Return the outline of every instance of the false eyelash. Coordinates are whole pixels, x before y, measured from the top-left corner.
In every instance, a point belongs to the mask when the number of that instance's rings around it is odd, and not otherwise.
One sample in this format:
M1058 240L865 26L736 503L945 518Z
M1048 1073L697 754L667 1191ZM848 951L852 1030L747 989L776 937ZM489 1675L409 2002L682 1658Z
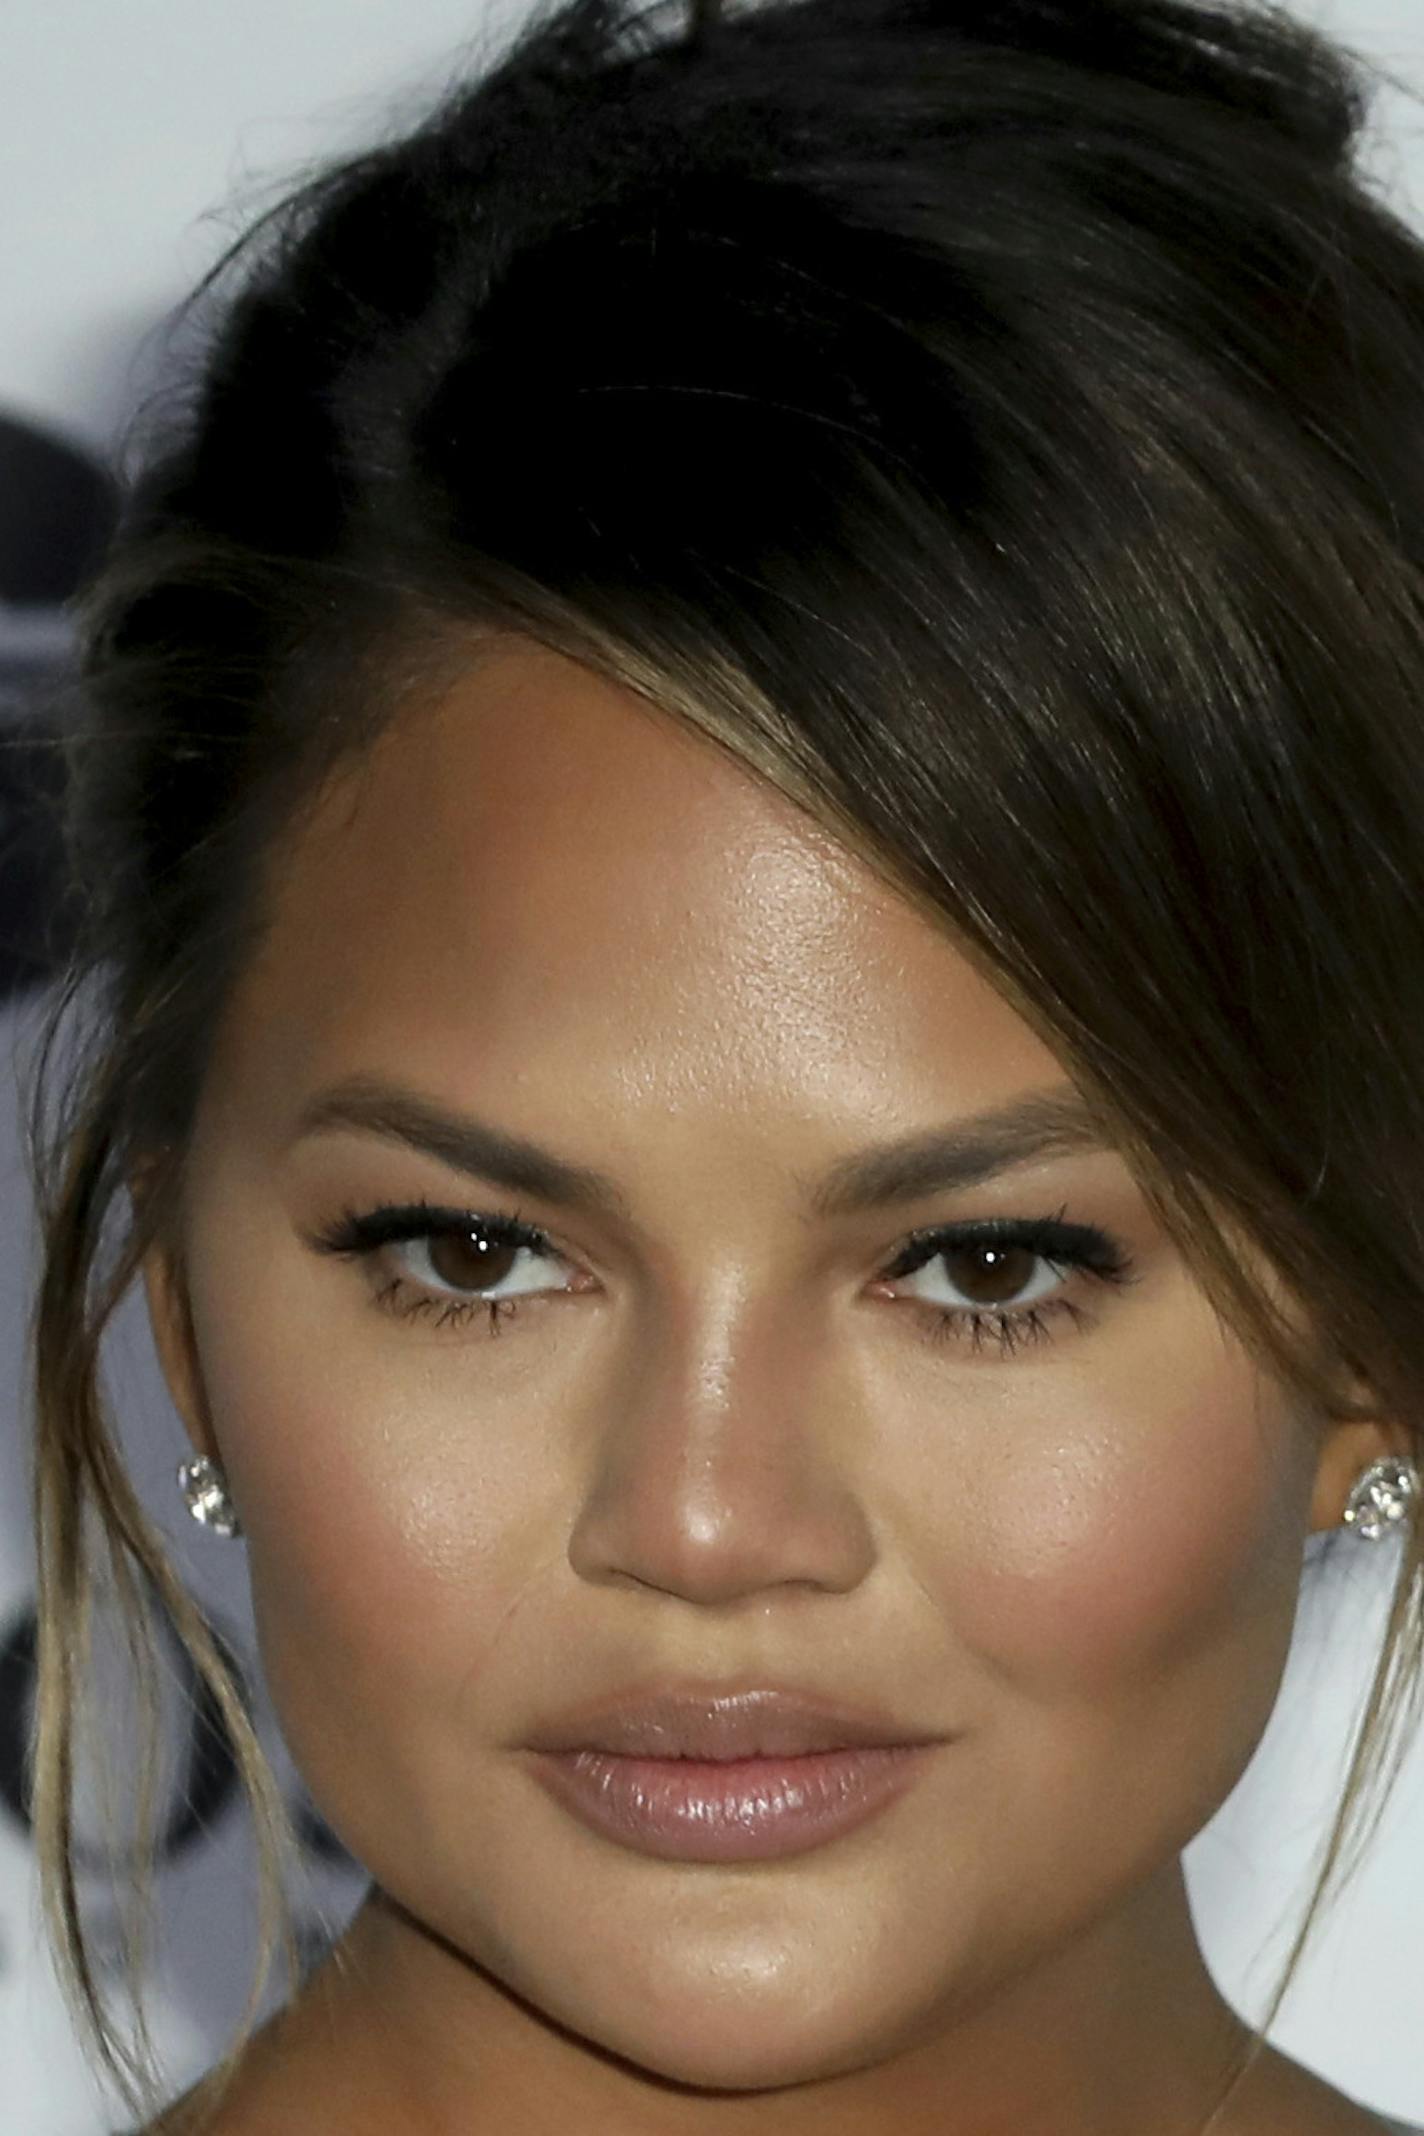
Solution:
M1064 1222L1062 1207L1053 1218L998 1218L929 1227L909 1235L884 1273L889 1281L912 1273L938 1253L980 1247L1019 1248L1047 1262L1056 1271L1075 1266L1092 1279L1121 1286L1138 1280L1126 1249L1097 1226ZM518 1212L466 1213L421 1201L358 1212L348 1206L334 1224L312 1237L313 1247L339 1256L365 1258L387 1243L418 1237L478 1233L490 1243L562 1258L544 1231L524 1221ZM1047 1322L1063 1312L1078 1327L1091 1317L1069 1298L1051 1298L1028 1307L995 1309L944 1306L916 1300L929 1340L967 1339L974 1355L982 1349L986 1331L992 1334L1003 1357L1051 1338ZM375 1294L376 1304L400 1318L431 1317L437 1327L463 1325L481 1311L488 1315L491 1336L520 1311L521 1298L443 1298L420 1292L402 1304L407 1279L396 1277Z
M336 1221L312 1236L311 1243L319 1250L339 1255L360 1255L392 1241L433 1233L450 1235L477 1231L494 1243L556 1253L546 1233L524 1221L516 1211L484 1214L446 1208L421 1199L411 1203L384 1205L363 1213L346 1206Z
M412 1203L385 1205L363 1213L347 1205L334 1223L313 1235L310 1242L319 1251L356 1259L369 1257L386 1244L424 1236L461 1235L476 1231L493 1245L528 1249L559 1257L546 1233L524 1221L517 1212L462 1212L432 1204L422 1198ZM375 1293L375 1304L402 1319L433 1316L437 1327L463 1325L481 1311L489 1315L489 1334L498 1335L500 1319L512 1320L519 1308L519 1299L442 1299L432 1294L418 1293L407 1303L399 1302L408 1285L406 1279L397 1276Z
M925 1310L933 1316L927 1332L931 1342L942 1342L951 1338L968 1340L972 1351L976 1353L982 1348L985 1329L991 1330L1003 1356L1014 1353L1026 1342L1035 1344L1051 1338L1046 1323L1051 1313L1066 1312L1080 1325L1088 1316L1069 1301L1056 1299L1031 1307L998 1312L926 1305ZM966 1321L970 1330L967 1338L962 1338L961 1332Z
M910 1274L938 1253L980 1247L1019 1248L1047 1262L1058 1273L1065 1267L1077 1267L1094 1280L1123 1286L1138 1281L1131 1259L1123 1246L1097 1226L1064 1222L1065 1203L1053 1218L998 1218L930 1227L912 1234L886 1272L888 1280ZM1035 1345L1053 1339L1047 1321L1062 1312L1079 1328L1092 1317L1071 1299L1056 1296L1027 1307L1005 1309L946 1307L921 1301L924 1310L931 1316L926 1333L933 1343L965 1338L977 1356L987 1331L993 1334L1002 1356L1013 1354L1024 1344Z

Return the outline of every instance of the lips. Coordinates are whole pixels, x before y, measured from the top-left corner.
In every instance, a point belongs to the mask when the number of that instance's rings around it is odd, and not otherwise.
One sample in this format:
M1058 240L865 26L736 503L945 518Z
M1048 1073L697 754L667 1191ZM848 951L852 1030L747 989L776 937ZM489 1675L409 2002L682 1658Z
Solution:
M553 1752L595 1751L628 1757L728 1761L760 1757L797 1756L862 1746L896 1746L945 1740L945 1733L928 1730L877 1711L795 1687L761 1685L736 1688L685 1682L674 1685L637 1687L572 1708L525 1739L529 1748Z

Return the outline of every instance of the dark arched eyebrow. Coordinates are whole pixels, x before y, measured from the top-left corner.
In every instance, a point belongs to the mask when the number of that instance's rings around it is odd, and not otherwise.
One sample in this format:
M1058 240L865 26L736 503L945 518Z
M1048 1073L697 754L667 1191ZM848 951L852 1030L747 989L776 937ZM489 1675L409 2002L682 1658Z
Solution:
M1114 1147L1100 1118L1073 1084L1066 1083L1023 1094L1004 1105L936 1129L870 1147L843 1159L818 1179L792 1176L808 1219L841 1217L979 1185L1008 1170L1048 1158ZM470 1176L555 1205L632 1220L627 1197L612 1178L469 1115L447 1110L415 1090L371 1074L356 1074L317 1093L303 1107L291 1140L334 1130L354 1130L400 1141Z
M943 1129L934 1129L876 1146L839 1161L817 1182L801 1182L808 1207L818 1217L842 1216L944 1192L960 1191L983 1184L1006 1171L1051 1158L1115 1147L1099 1114L1070 1082L1024 1094L998 1108L970 1116Z

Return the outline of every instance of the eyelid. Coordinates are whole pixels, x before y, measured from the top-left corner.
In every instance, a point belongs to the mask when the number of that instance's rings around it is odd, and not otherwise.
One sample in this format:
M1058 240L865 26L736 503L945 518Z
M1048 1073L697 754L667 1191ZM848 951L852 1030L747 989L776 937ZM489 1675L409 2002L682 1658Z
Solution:
M419 1200L381 1205L362 1210L347 1204L333 1221L308 1234L308 1243L317 1251L352 1260L373 1260L387 1246L476 1231L495 1243L559 1261L570 1269L581 1266L581 1257L565 1250L543 1227L530 1222L516 1210L477 1210Z
M1122 1242L1096 1224L1065 1221L1066 1202L1054 1215L963 1218L918 1227L900 1237L887 1262L882 1262L877 1280L898 1280L938 1253L996 1244L1037 1253L1046 1260L1126 1284L1137 1280L1132 1257ZM516 1209L471 1209L419 1200L381 1205L362 1212L347 1205L336 1220L308 1238L315 1249L357 1259L395 1241L475 1229L506 1244L575 1265L582 1257L567 1250L544 1226L530 1222Z

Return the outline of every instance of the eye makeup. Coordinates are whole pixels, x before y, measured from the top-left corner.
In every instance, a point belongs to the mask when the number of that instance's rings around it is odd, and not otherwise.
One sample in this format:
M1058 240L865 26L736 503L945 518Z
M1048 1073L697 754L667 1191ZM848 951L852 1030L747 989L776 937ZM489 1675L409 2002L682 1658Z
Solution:
M392 1247L417 1246L427 1265L423 1275L400 1258L372 1294L376 1306L400 1319L418 1319L439 1327L462 1326L483 1315L490 1335L497 1335L533 1296L544 1300L572 1286L527 1283L512 1292L499 1290L519 1273L522 1258L571 1266L544 1231L510 1210L470 1211L420 1201L350 1209L308 1239L314 1251L367 1263L376 1271ZM1070 1271L1083 1285L1127 1285L1137 1280L1132 1260L1122 1243L1096 1225L1066 1222L1061 1211L1053 1216L962 1221L923 1228L909 1235L878 1281L898 1282L936 1263L967 1265L979 1257L978 1275L1000 1280L1016 1261L1044 1264L1060 1285L1018 1304L968 1299L962 1304L911 1298L929 1340L962 1342L977 1354L989 1337L1002 1357L1052 1338L1050 1323L1062 1316L1079 1328L1093 1318L1062 1278ZM431 1248L452 1241L471 1258L469 1287L430 1264Z

